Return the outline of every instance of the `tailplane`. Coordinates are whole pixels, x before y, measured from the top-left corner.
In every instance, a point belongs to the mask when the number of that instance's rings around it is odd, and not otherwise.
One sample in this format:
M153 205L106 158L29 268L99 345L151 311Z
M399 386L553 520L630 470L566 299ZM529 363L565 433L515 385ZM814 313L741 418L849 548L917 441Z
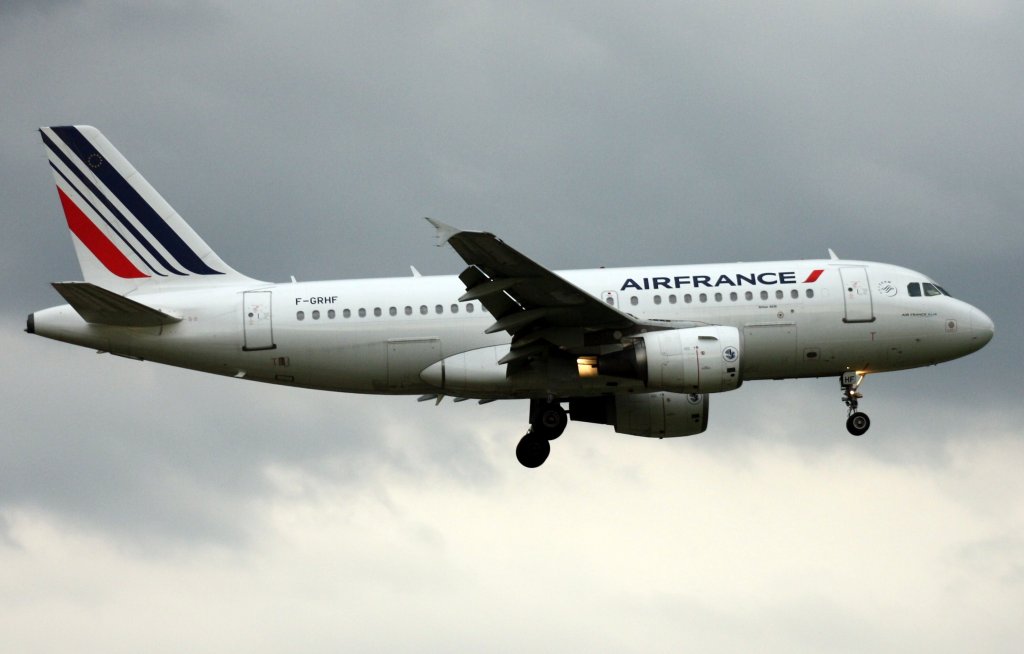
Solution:
M189 283L217 284L248 279L226 264L96 128L88 126L41 127L41 134L85 281L122 294L138 289L148 291Z

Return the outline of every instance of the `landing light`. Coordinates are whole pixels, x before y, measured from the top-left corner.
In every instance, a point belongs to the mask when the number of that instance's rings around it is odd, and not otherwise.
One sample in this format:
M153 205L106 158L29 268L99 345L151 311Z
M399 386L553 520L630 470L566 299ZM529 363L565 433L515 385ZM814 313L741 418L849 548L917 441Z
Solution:
M577 358L578 375L582 378L598 377L597 356L583 356Z

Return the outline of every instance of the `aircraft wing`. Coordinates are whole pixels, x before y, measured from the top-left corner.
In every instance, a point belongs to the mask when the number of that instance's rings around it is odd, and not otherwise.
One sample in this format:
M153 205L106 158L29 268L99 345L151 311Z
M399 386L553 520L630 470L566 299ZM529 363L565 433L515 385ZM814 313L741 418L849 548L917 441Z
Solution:
M506 331L513 337L512 350L501 362L508 362L539 353L552 345L567 349L579 350L614 342L623 335L647 327L663 330L671 325L659 323L651 324L622 312L583 290L509 246L491 233L460 230L428 218L429 222L437 229L440 244L449 243L470 266L459 275L467 290L459 301L479 300L496 320L484 332Z

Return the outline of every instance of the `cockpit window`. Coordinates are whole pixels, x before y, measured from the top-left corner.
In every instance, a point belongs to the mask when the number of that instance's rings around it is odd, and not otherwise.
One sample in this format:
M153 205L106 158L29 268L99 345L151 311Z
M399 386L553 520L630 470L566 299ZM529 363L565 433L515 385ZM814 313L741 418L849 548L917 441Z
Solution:
M908 284L908 295L912 297L919 297L923 295L927 297L939 296L943 295L951 297L949 293L942 287L932 283L922 282L923 283L914 282Z

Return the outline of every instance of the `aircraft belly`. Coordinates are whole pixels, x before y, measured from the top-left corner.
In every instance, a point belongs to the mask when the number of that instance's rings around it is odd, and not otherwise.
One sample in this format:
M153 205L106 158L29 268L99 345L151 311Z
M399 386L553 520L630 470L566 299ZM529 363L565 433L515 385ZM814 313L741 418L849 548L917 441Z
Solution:
M277 349L266 353L269 358L286 358L290 368L296 372L293 384L334 391L388 394L419 394L438 390L420 378L421 372L448 353L502 340L500 335L488 336L471 324L472 331L453 330L450 325L438 323L425 329L425 325L414 320L387 331L376 329L372 323L360 329L338 329L311 331L295 330L280 333Z

